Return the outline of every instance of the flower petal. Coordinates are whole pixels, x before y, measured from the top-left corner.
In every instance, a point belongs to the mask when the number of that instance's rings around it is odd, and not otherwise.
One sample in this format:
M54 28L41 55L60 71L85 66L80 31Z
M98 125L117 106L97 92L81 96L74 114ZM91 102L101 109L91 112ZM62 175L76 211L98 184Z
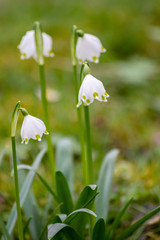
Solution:
M102 82L94 77L90 74L87 74L84 79L81 85L79 92L78 98L78 102L77 107L79 107L82 103L82 102L86 105L90 105L96 98L99 101L107 102L107 99L109 96L106 91L104 87Z

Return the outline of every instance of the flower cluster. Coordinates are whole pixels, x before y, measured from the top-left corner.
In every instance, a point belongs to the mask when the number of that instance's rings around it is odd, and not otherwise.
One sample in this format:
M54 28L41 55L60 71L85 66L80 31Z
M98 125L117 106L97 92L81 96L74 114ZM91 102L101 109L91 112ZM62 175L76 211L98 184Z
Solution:
M87 33L83 33L80 35L78 35L76 46L76 56L79 62L82 63L87 60L96 63L100 62L99 61L100 54L106 51L101 42L97 37ZM102 82L94 77L89 73L84 75L85 76L80 88L78 98L78 102L77 107L79 107L82 103L87 106L91 104L95 99L101 102L107 102L107 99L109 96L104 87ZM41 141L42 135L48 133L44 124L43 121L28 114L24 118L21 130L22 144L24 141L26 145L31 138L36 140ZM32 57L37 61L37 53L35 37L35 31L34 30L30 31L27 31L25 35L23 36L20 44L18 47L21 53L21 59L27 59ZM52 38L47 34L43 32L42 34L43 46L43 55L47 57L53 57L54 55L52 51Z

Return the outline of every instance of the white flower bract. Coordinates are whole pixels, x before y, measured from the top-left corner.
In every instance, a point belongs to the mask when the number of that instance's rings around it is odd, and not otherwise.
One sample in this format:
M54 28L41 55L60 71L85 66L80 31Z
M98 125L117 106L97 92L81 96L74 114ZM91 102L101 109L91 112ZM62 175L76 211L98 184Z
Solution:
M107 99L109 96L104 87L102 82L94 77L90 74L87 74L84 79L81 85L79 92L78 98L78 102L77 107L79 107L82 103L83 101L84 105L90 105L94 100L95 99L102 102L107 102Z
M28 115L25 116L23 122L21 129L21 132L22 144L24 141L26 145L30 139L32 139L36 140L41 141L42 135L44 134L48 135L49 134L46 129L45 125L42 120L39 119L28 114Z
M21 53L21 59L27 59L33 57L36 61L37 59L36 47L35 40L35 34L34 30L33 30L25 32L27 34L23 36L21 41L18 47ZM52 38L47 34L43 32L42 34L43 40L43 55L46 57L53 57L54 55L54 53L52 51Z
M76 48L76 56L79 62L79 63L83 63L86 60L97 63L99 62L99 58L101 53L104 52L106 52L106 50L102 45L100 41L96 36L89 34L84 34L84 36L82 37L78 37Z

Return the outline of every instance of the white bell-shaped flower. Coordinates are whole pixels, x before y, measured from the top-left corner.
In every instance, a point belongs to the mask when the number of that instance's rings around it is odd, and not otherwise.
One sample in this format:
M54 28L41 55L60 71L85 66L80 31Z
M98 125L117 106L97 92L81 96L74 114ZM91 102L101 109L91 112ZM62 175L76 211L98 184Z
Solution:
M79 92L78 98L78 102L77 107L79 107L82 103L83 101L84 105L90 105L94 100L95 99L102 102L107 102L107 99L109 96L104 87L102 82L94 77L90 74L87 74L84 79L81 85Z
M18 47L21 53L21 59L27 59L33 57L36 61L37 59L36 47L35 40L35 34L34 30L33 30L25 32L27 34L23 36L21 41ZM53 51L52 50L52 38L47 34L43 32L42 34L43 40L43 55L46 57L53 57L54 55Z
M21 129L21 132L22 144L24 141L26 145L30 139L32 139L36 140L41 141L42 135L44 134L48 135L49 134L46 129L45 125L42 120L39 119L28 114L28 115L25 116L23 122Z
M97 37L90 34L84 34L83 37L78 37L76 48L76 56L79 62L79 63L83 63L86 60L97 63L99 62L99 58L101 53L104 52L106 52L106 50L102 45L100 41Z

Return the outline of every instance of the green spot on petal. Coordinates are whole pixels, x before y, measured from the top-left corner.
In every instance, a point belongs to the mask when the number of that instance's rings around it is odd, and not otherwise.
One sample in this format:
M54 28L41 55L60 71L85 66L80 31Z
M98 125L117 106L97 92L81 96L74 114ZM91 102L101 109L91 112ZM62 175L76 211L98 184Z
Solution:
M83 100L86 100L86 96L84 95L82 96Z
M54 55L54 53L51 49L48 53L50 57L53 57Z
M105 90L104 94L107 96L108 96L108 94Z
M92 58L94 62L98 62L98 58L96 56L92 56L94 57Z
M21 56L22 58L26 58L27 54L26 56L26 53L22 53Z
M86 103L89 104L90 102L89 98L88 100L87 98Z
M101 48L102 52L106 52L106 49L102 46Z
M38 141L41 141L41 138L39 134L36 134L35 136Z
M104 102L105 98L102 94L101 98Z
M46 130L45 129L45 134L48 135L50 133Z
M26 139L24 140L27 145L28 142L28 138L24 138Z
M94 92L93 95L94 98L97 98L99 96L97 92Z

